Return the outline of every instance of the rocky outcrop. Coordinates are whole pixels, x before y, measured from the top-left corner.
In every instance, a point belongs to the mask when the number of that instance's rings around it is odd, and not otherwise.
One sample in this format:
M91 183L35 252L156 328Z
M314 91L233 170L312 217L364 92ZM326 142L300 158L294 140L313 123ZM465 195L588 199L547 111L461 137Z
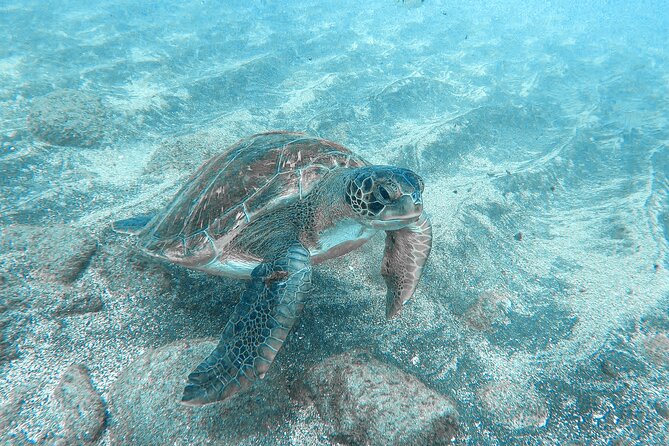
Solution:
M502 380L485 385L478 393L483 407L497 423L509 429L515 430L520 429L541 428L546 425L549 415L547 404L533 388L506 380Z
M53 394L53 403L48 418L55 424L45 436L45 441L50 444L61 445L87 445L94 444L100 436L105 424L105 408L101 398L93 387L87 369L80 365L71 365L63 374Z
M81 276L88 265L97 248L97 242L86 229L73 227L65 225L55 225L46 227L26 225L12 225L2 230L0 234L0 255L9 257L5 264L16 263L23 278L48 282L58 282L64 284L71 284Z
M146 352L123 370L110 390L110 440L113 445L148 444L198 444L221 445L240 444L252 437L257 439L267 435L268 439L277 439L281 434L276 431L286 427L290 416L290 402L287 389L283 385L279 368L275 365L265 379L256 382L252 388L225 401L198 407L187 406L180 402L186 378L195 366L215 348L216 342L212 340L200 340L194 342L180 341Z
M96 145L104 134L107 126L106 119L108 114L106 109L102 104L99 98L89 93L66 89L60 89L38 98L33 101L27 121L28 127L35 136L45 142L57 145L86 147Z
M213 156L224 152L233 138L226 135L223 131L215 129L208 130L166 139L156 148L144 170L144 174L164 177L166 170L172 170L181 174L194 171L205 161Z
M363 352L353 352L334 356L324 361L305 373L299 394L314 403L324 421L331 424L334 430L334 440L340 443L354 445L449 445L457 432L457 414L454 403L448 398L429 388L416 378Z

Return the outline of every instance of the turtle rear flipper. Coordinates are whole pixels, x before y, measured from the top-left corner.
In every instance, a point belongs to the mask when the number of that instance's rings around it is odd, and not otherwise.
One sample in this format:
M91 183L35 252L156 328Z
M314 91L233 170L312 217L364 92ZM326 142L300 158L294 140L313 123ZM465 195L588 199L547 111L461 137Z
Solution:
M416 222L399 230L387 231L384 257L381 272L387 285L386 310L386 315L389 320L399 313L402 307L412 296L421 277L423 268L431 250L432 238L432 232L430 220L424 212Z
M138 235L150 221L155 215L149 214L145 214L132 217L127 219L116 221L112 224L112 228L115 232L133 235Z
M311 284L311 268L309 252L300 245L294 245L285 251L283 256L273 262L261 264L254 269L249 283L226 326L220 342L216 348L188 377L188 382L183 393L182 402L189 405L201 405L225 399L250 385L254 380L263 378L301 312Z

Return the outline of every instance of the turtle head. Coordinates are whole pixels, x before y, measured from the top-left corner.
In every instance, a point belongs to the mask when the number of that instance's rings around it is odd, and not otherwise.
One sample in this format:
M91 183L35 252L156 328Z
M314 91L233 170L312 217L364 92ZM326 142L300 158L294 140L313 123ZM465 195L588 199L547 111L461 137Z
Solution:
M368 226L384 230L397 230L417 221L423 211L422 196L424 185L423 181L417 174L410 170L391 166L369 166L356 169L348 180L346 186L345 199L361 222Z

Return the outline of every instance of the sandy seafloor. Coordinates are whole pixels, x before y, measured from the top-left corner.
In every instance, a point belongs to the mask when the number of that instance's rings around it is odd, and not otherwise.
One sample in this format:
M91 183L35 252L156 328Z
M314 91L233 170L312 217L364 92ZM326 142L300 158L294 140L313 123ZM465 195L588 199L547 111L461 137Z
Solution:
M384 321L384 284L378 272L384 245L381 236L345 258L320 266L315 274L316 292L270 372L290 382L329 355L359 348L414 376L455 404L459 418L454 444L669 444L669 57L668 18L661 2L596 1L585 7L563 1L533 4L431 1L409 7L389 0L320 2L302 1L57 2L4 0L0 2L0 314L0 440L2 444L55 443L63 427L53 406L61 376L72 363L84 366L104 406L100 430L85 444L123 444L118 429L145 431L151 425L172 426L159 413L136 406L145 424L135 426L108 407L116 380L139 356L164 345L218 336L240 289L240 284L139 260L130 240L110 232L111 220L158 209L205 158L247 135L273 129L302 131L342 143L372 162L413 168L426 180L425 205L434 223L434 249L416 298L398 320ZM343 441L317 413L292 400L282 426L249 423L232 438L225 431L206 440L213 444L332 444ZM44 102L44 96L61 91L86 93L78 139L58 140L59 102ZM176 444L204 443L193 428L169 434ZM254 407L242 405L235 416L254 420ZM207 423L225 423L225 412L211 418Z

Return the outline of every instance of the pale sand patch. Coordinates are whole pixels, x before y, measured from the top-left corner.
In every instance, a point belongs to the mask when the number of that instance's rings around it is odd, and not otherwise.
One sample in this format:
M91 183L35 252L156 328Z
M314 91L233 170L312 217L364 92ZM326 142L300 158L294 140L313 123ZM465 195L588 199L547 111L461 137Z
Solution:
M14 56L6 58L0 59L0 77L16 78L20 77L22 73L20 69L24 62L25 58L22 56Z

